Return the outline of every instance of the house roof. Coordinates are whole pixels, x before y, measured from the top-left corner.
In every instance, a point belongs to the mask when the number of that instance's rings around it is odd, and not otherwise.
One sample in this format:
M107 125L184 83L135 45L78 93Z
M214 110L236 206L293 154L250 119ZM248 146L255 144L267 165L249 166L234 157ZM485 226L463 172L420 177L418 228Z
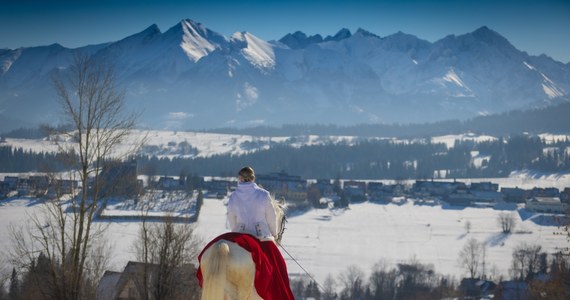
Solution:
M115 288L120 279L122 274L121 272L105 271L103 277L101 278L97 287L97 295L98 299L114 299Z
M531 202L535 203L546 204L560 204L561 202L559 197L533 197L531 200Z

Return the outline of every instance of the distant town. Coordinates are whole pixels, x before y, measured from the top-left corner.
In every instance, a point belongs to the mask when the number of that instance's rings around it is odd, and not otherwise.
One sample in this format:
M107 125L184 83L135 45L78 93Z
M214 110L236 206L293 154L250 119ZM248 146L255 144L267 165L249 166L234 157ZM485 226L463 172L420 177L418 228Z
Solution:
M299 208L308 207L346 207L351 203L357 203L366 201L382 203L397 202L408 198L422 204L443 202L455 206L493 206L500 203L524 204L527 210L545 213L565 213L570 206L570 186L560 190L555 187L535 187L531 189L524 189L516 187L501 187L496 182L475 182L468 184L460 180L396 180L391 183L377 181L329 179L306 179L282 171L266 174L258 174L256 181L259 185L271 192L275 199L283 199L291 206ZM197 191L204 192L206 197L224 199L236 186L236 179L205 177L195 175L165 176L147 176L143 174L137 174L137 163L113 163L105 166L99 174L99 190L105 198L122 199L139 199L153 191L174 192L185 191L188 199L196 198ZM0 200L13 197L53 198L66 194L73 194L80 188L78 180L57 178L47 174L41 175L5 176L0 183Z

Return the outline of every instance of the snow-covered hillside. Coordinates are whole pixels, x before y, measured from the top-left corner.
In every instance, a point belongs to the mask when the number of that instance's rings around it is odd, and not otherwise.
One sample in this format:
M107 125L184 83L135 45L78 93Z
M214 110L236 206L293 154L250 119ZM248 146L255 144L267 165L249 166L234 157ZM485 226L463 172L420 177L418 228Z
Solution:
M208 157L214 155L227 154L238 155L269 148L278 144L296 147L316 145L343 143L350 145L365 139L376 140L380 139L389 140L395 143L407 143L421 141L417 139L398 139L387 137L364 138L357 136L332 136L310 135L291 137L280 137L209 133L188 131L166 131L152 130L148 131L134 130L127 140L122 143L117 150L117 156L126 153L144 141L144 145L141 149L141 153L160 157ZM1 145L10 145L14 148L21 148L25 151L40 152L58 152L58 144L66 143L62 140L53 137L41 139L22 139L6 138L6 142ZM441 143L446 145L449 149L453 148L456 141L472 141L476 142L493 141L498 138L491 136L468 133L462 134L430 137L429 141L433 143ZM566 139L570 139L570 135L551 134L545 133L538 136L547 142L562 141Z
M55 72L66 73L73 55L78 52L91 53L97 59L111 62L116 67L120 83L127 91L127 103L134 109L142 110L142 121L146 126L163 129L202 128L237 126L330 123L348 125L365 123L422 122L455 118L462 119L479 115L540 106L569 100L570 67L545 56L531 56L511 45L507 39L491 29L483 27L462 35L450 35L432 43L403 32L381 37L360 28L354 34L346 29L324 39L318 35L309 37L300 31L276 41L264 41L246 30L226 37L193 20L183 20L163 33L156 25L118 41L72 49L54 45L2 51L0 58L0 126L7 129L53 122L58 118L51 78Z

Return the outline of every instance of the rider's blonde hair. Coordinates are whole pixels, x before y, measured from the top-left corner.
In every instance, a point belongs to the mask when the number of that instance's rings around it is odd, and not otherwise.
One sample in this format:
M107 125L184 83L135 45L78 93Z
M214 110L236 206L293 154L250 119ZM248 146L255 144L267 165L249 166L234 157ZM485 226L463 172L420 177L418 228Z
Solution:
M241 169L238 174L243 182L253 182L255 179L255 174L253 168L246 166Z

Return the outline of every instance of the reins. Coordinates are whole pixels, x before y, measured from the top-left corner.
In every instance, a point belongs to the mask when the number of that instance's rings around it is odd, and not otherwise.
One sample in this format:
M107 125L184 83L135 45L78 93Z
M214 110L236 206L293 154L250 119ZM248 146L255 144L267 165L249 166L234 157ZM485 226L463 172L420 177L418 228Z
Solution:
M285 213L283 213L277 235L277 239L279 247L294 261L317 286L324 293L324 289L320 284L293 256L285 249L281 243L282 238L285 230L286 229L285 225L287 221L287 219L285 215Z
M282 246L284 245L279 244L279 247L297 264L305 273L317 286L321 291L322 292L324 292L324 288L321 285L305 268Z

